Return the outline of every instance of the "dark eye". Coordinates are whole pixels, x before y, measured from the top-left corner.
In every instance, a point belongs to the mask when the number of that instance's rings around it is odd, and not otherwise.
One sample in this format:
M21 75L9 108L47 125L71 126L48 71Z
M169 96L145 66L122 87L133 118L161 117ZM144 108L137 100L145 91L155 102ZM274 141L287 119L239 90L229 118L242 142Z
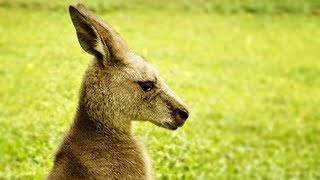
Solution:
M153 82L149 81L145 82L138 82L138 83L143 91L151 91L154 87L154 86Z

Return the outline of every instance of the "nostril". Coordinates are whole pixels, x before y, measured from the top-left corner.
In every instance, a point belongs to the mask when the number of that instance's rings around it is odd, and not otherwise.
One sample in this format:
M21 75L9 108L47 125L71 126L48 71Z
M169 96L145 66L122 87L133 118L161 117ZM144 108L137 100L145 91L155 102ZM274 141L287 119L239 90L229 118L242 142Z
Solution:
M178 109L178 112L181 119L186 120L188 117L188 111L185 109Z

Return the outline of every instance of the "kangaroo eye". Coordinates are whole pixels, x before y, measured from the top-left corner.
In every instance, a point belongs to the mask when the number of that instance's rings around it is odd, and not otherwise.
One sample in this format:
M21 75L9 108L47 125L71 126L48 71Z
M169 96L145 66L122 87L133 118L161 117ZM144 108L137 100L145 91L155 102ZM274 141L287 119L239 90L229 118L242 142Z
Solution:
M149 81L145 82L138 82L139 85L143 91L151 91L154 87L154 86L153 82Z

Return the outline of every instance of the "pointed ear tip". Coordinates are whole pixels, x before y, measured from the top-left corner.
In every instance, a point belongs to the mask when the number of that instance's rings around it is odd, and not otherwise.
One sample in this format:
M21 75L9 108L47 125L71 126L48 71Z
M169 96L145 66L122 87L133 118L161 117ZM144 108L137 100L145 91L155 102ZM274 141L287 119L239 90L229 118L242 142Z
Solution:
M74 6L70 5L69 6L69 13L71 14L76 11L76 8Z
M81 15L80 11L81 12L84 10L86 10L86 8L83 4L79 3L74 6L72 5L69 5L69 13L72 14L76 12L80 13Z

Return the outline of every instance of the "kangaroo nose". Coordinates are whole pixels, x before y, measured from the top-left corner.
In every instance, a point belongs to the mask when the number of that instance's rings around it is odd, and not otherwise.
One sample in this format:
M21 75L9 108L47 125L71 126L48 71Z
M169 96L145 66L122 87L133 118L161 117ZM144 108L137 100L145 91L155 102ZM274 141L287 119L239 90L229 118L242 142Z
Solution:
M181 119L185 121L188 117L189 115L188 111L185 109L178 109L177 111Z

